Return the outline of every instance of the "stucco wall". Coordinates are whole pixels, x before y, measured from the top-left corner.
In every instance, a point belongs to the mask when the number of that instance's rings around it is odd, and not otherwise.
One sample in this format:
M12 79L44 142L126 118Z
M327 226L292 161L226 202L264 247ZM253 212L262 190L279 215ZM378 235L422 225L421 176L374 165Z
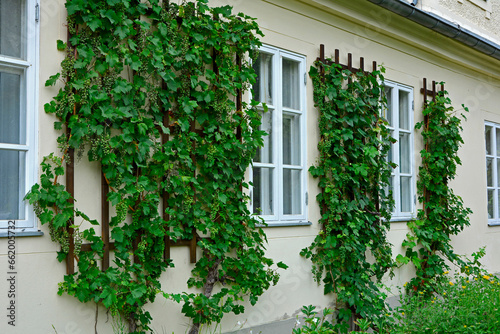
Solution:
M500 38L500 2L493 0L421 0L419 4L419 8L432 12L444 17L449 20L486 38L493 39L499 44Z
M460 112L462 102L470 108L463 135L465 143L460 152L463 162L452 185L455 191L474 212L471 218L471 226L453 241L458 253L468 254L487 244L486 266L496 272L500 271L496 255L500 250L499 234L500 228L487 226L484 143L484 120L500 123L500 63L437 34L364 1L290 0L247 0L231 1L211 1L215 4L229 3L249 15L257 18L265 34L264 43L307 56L307 67L311 66L319 52L319 44L325 44L328 56L337 48L341 50L341 60L345 63L347 51L353 53L354 66L358 65L359 56L365 57L365 64L375 60L386 68L386 79L413 87L416 123L420 120L424 97L420 94L423 76L429 80L444 81L456 108ZM7 327L4 315L0 323L0 333L55 333L53 327L60 333L93 333L96 312L95 305L82 305L73 297L56 295L57 283L62 280L66 266L56 260L57 246L51 242L46 227L40 227L46 234L41 237L17 238L18 260L17 304L18 312L16 328ZM316 182L309 176L309 218L313 226L281 227L266 228L269 242L268 253L274 259L283 261L290 266L277 286L265 293L255 307L248 307L246 313L238 316L228 315L223 322L221 332L236 330L240 321L245 328L296 317L302 305L314 304L323 307L331 304L334 300L332 296L325 297L311 276L309 262L299 256L300 249L309 245L318 231L319 210L314 200L318 190ZM56 50L56 39L66 39L64 0L43 0L41 4L39 127L40 157L57 151L56 134L52 125L54 118L43 113L43 106L56 94L57 88L44 88L45 80L57 71L63 55ZM152 326L156 333L185 333L189 323L180 314L180 306L159 296L156 302L148 307L154 319ZM100 199L90 189L100 183L95 167L81 161L77 166L76 194L79 208L89 211L90 217L97 217L101 214L96 206ZM162 278L162 288L167 292L183 291L191 268L187 248L174 248L171 253L176 267L167 271ZM314 164L317 156L316 146L318 141L317 113L312 101L312 84L308 78L307 89L307 128L308 166ZM405 222L392 223L389 239L394 245L394 256L402 251L400 245L407 231ZM112 333L111 317L101 307L98 311L98 333ZM411 277L412 269L404 268L396 271L396 276L390 284L401 285ZM6 240L0 240L0 268L7 268ZM422 142L417 132L414 149L415 161L418 167ZM0 305L5 311L6 294L3 289L0 293Z

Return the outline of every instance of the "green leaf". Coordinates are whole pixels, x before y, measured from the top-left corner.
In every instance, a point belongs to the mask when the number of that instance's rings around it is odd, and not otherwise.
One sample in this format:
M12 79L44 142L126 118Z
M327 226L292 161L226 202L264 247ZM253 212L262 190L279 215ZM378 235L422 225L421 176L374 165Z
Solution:
M60 51L65 51L67 47L66 43L65 43L61 40L57 40L57 49Z
M277 263L278 268L287 269L288 267L287 265L280 261L280 262Z
M56 83L60 76L60 73L57 73L57 74L50 76L48 80L45 82L45 86L48 87L48 86L52 86Z

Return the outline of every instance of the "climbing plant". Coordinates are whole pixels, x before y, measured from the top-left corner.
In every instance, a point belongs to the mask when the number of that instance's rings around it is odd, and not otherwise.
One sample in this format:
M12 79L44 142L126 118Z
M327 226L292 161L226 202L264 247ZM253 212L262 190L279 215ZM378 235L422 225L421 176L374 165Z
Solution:
M431 293L440 280L447 279L442 274L449 269L447 262L464 265L463 260L455 253L451 244L450 236L456 235L470 224L468 217L473 211L463 205L462 199L454 193L448 183L455 178L457 166L462 163L458 155L459 146L463 143L461 121L465 118L464 114L457 115L445 90L437 93L435 99L427 104L423 111L424 120L416 124L415 129L421 129L424 142L424 149L420 152L422 159L422 164L419 168L419 177L417 183L418 200L423 204L423 208L418 211L417 220L408 223L410 230L403 244L406 249L405 256L398 254L397 261L404 263L412 262L416 269L416 274L406 287L412 291ZM469 111L464 106L464 111Z
M318 147L319 158L315 166L310 167L310 173L319 180L320 194L316 197L322 209L321 223L323 228L310 246L302 250L301 254L313 261L313 272L317 281L323 281L325 294L336 293L338 313L337 331L347 332L349 319L353 316L374 320L383 314L385 307L384 295L377 284L386 272L392 268L391 249L386 237L393 206L392 194L388 191L392 165L386 158L392 140L387 121L383 119L383 76L381 71L352 73L335 64L329 65L318 61L310 70L309 74L313 82L315 107L319 110L319 126L321 137Z
M67 0L69 40L57 42L58 49L66 53L61 72L50 77L46 85L58 84L62 87L52 101L45 105L45 111L56 116L55 129L65 131L57 138L61 153L44 157L40 181L26 197L34 206L41 223L49 226L52 239L63 246L57 257L62 262L68 255L70 241L75 243L76 272L65 276L58 293L66 292L82 301L99 303L128 323L130 333L146 332L152 319L143 305L153 301L162 288L167 298L183 303L182 312L193 321L190 333L198 333L200 326L220 321L226 312L242 313L244 307L239 303L248 294L251 304L278 278L272 260L264 255L266 238L256 219L248 212L245 173L258 147L263 145L260 117L253 101L250 105L238 100L237 96L255 81L255 74L248 62L260 44L258 36L262 34L254 20L243 14L233 14L230 6L210 8L205 0L178 4L155 0ZM100 235L99 222L78 209L78 201L59 179L67 172L66 167L72 149L78 156L100 166L109 188L107 199L115 209L110 218L111 239L114 243L113 264L103 271L98 265L103 256L104 242ZM201 254L187 283L191 292L171 293L159 283L162 272L173 265L172 260L163 258L165 235L174 240L195 238ZM91 244L90 249L81 249L82 242ZM68 233L68 227L75 229L73 234Z

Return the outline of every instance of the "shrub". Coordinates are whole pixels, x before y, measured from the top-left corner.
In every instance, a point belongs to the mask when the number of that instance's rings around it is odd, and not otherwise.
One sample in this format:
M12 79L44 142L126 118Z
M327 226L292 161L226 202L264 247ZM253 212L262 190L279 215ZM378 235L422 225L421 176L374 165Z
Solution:
M402 333L406 334L419 333L472 333L476 334L487 333L500 333L500 279L484 272L473 274L469 268L465 267L462 274L456 274L437 287L436 291L429 297L422 292L413 294L409 294L401 296L401 305L392 314L391 325L381 332L395 334Z

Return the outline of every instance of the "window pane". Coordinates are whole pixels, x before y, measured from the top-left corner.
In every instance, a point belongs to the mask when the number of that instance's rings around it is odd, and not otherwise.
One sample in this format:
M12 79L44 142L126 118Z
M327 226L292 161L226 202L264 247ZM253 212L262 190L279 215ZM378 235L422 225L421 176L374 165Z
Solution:
M409 106L409 93L404 91L399 90L399 127L406 130L410 130Z
M493 187L493 158L486 158L486 162L487 178L487 186L489 187Z
M488 155L492 155L491 141L492 131L492 127L490 126L486 126L485 129L485 135L486 153Z
M496 156L499 157L500 155L500 128L496 128L496 134L495 132L496 136L495 136L496 138Z
M283 114L283 164L288 165L300 165L301 156L300 147L300 115L291 115Z
M264 53L260 53L258 59L253 63L253 67L257 75L256 83L253 86L253 98L258 101L268 104L273 104L273 96L272 87L273 83L272 70L272 55Z
M21 89L21 76L18 74L0 72L0 143L25 144L24 131L20 131L24 128L24 121L25 117L21 113L21 105L20 101Z
M388 161L396 163L398 163L394 161L394 157L395 158L393 154L394 147L394 143L391 142L389 148L389 150L387 156ZM394 131L390 131L390 135L393 139L394 133Z
M253 213L261 215L273 215L273 168L267 168L253 167Z
M400 196L401 204L401 212L411 212L411 177L401 177L400 192L401 192Z
M300 110L300 80L299 76L300 72L299 62L294 61L284 58L282 66L283 66L282 80L283 100L283 107L290 108Z
M386 87L384 88L387 102L387 108L385 111L386 114L385 117L391 127L393 126L393 113L392 108L393 110L392 101L392 88L390 87Z
M411 167L410 144L410 134L408 133L400 133L399 138L399 153L400 159L399 163L400 167L400 172L409 174L411 171Z
M18 0L0 0L0 54L2 55L20 58L24 58L23 51L22 32L23 22L23 5L24 1Z
M496 164L497 170L497 178L496 182L497 181L495 186L498 187L500 186L500 159L496 159L497 166Z
M0 150L0 220L20 220L24 219L24 213L22 201L25 194L24 193L25 186L24 182L25 168L25 153L17 151Z
M387 197L390 193L391 193L393 200L394 198L394 185L393 187L394 179L393 181L394 176L392 176L389 178L389 182L388 186L386 186L384 190Z
M495 218L498 218L498 213L500 213L500 191L497 190L496 192L497 194L497 217L493 217ZM494 215L493 211L492 214Z
M255 157L253 162L269 163L273 162L272 156L273 148L273 142L272 138L273 134L272 132L273 126L272 121L273 123L273 111L269 109L268 112L261 114L262 116L260 130L265 131L268 135L263 137L264 146L262 148L258 149Z
M488 213L488 218L491 219L495 218L494 215L494 190L488 190L487 193L487 197L488 203L487 207Z
M302 206L300 202L302 189L301 188L301 170L283 169L283 212L285 215L294 214L301 214Z

